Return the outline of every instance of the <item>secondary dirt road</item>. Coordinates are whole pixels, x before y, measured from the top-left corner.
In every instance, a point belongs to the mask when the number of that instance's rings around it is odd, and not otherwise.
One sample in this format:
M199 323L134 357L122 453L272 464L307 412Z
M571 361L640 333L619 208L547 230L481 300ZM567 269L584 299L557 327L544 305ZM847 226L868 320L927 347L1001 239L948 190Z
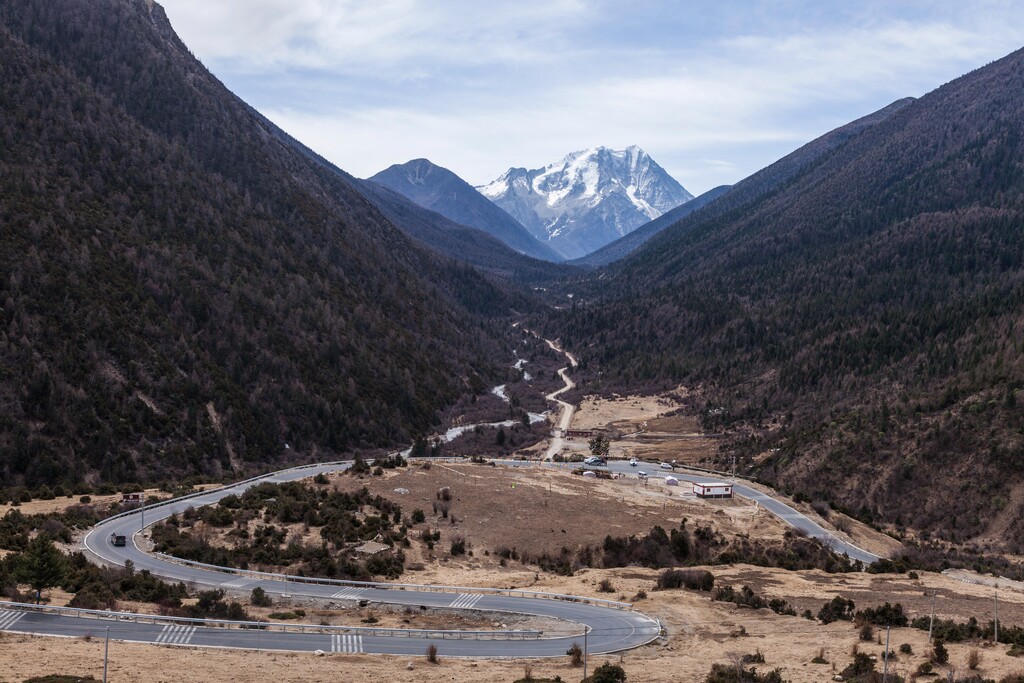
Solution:
M564 387L547 395L546 399L557 403L560 407L560 416L556 426L556 435L552 437L550 445L544 457L545 460L550 460L564 448L564 432L570 428L575 410L573 405L559 399L558 396L572 389L577 385L569 378L567 373L570 367L574 368L578 366L578 362L575 356L569 352L562 349L555 341L543 340L554 350L565 355L571 365L560 369L558 373L565 384Z

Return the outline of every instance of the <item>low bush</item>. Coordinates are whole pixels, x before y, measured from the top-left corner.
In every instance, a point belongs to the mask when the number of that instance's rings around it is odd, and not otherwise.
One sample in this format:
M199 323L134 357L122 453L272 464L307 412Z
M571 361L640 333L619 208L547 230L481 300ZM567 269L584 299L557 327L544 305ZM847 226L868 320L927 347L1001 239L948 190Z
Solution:
M692 590L712 591L716 577L710 572L705 570L680 570L670 569L665 571L658 577L657 588L662 589L671 589L683 587Z
M818 618L822 623L827 624L841 620L852 621L855 607L853 600L844 599L840 596L836 596L833 600L823 605L818 614Z
M260 607L268 607L272 605L272 600L262 587L257 587L252 590L250 598L250 602L253 606Z
M865 609L856 613L856 619L859 621L865 621L876 626L881 626L904 627L908 625L908 619L900 603L893 605L887 602L883 605L878 607Z

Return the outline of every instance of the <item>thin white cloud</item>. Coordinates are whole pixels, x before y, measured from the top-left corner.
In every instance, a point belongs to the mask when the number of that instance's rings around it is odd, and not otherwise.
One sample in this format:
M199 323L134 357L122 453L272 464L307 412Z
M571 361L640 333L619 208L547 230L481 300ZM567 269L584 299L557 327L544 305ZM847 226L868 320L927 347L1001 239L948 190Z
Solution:
M579 0L521 0L511 3L392 0L247 0L243 3L205 0L165 0L167 11L181 34L188 36L191 49L205 60L229 60L238 69L327 69L341 72L399 76L407 75L410 69L456 64L462 66L527 61L549 53L550 45L557 45L562 29L586 21L587 9Z
M699 30L677 40L654 23L644 26L652 40L616 25L631 18L625 5L577 1L523 0L513 3L316 0L248 0L242 9L230 1L168 0L168 13L186 42L230 84L232 75L277 71L304 87L299 98L249 87L262 111L289 132L348 171L362 177L411 158L427 157L475 183L488 182L511 165L538 167L577 149L600 144L617 147L638 143L694 193L739 180L814 137L906 95L920 95L965 72L1018 48L1024 35L1024 7L997 3L949 4L931 13L932 3L906 5L921 16L888 17L889 3L873 4L855 16L832 17L825 9L803 23L798 17L755 34L748 22L743 32L699 35ZM319 88L325 79L333 78L345 88ZM799 11L801 3L786 2L774 7Z

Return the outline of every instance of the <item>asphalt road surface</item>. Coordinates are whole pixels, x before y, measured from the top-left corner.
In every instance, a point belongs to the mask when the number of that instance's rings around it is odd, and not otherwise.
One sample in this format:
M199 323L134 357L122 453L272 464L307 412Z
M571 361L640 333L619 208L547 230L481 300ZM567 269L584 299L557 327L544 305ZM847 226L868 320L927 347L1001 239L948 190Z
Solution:
M583 629L588 631L586 642L589 653L609 653L637 647L658 638L661 624L641 613L604 605L544 598L480 592L469 590L434 591L278 580L185 565L150 554L137 547L135 535L142 526L142 514L137 512L99 524L83 539L88 553L94 561L121 566L130 559L138 570L146 569L168 581L182 581L202 589L217 588L244 595L259 585L271 596L307 597L347 604L361 600L407 606L535 615L571 622L579 626L578 635L555 637L525 637L512 633L494 633L482 638L469 635L447 634L384 633L372 629L323 632L304 632L213 627L186 623L150 623L23 611L0 602L0 630L46 635L103 637L108 626L111 639L181 646L220 647L279 650L423 655L429 643L435 644L441 656L494 657L564 656L573 643L583 644ZM238 494L256 483L292 481L346 468L349 463L336 463L288 470L144 511L146 526L186 509L214 503L228 494ZM110 541L112 533L128 536L127 546L115 548Z

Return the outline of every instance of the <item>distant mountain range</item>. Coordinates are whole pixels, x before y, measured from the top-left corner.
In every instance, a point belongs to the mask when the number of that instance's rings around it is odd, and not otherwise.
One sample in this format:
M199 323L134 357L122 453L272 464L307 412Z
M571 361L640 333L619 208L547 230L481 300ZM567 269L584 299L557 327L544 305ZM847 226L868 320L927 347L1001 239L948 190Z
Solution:
M552 248L536 239L525 227L498 206L484 197L471 186L454 173L425 159L417 159L401 164L396 164L374 175L367 180L393 190L419 205L436 212L459 224L479 229L494 236L516 251L535 258L551 261L563 260Z
M684 188L639 147L631 146L624 150L597 147L572 153L560 161L538 169L512 168L494 181L477 189L522 224L539 240L546 243L567 259L578 258L596 250L693 198Z

